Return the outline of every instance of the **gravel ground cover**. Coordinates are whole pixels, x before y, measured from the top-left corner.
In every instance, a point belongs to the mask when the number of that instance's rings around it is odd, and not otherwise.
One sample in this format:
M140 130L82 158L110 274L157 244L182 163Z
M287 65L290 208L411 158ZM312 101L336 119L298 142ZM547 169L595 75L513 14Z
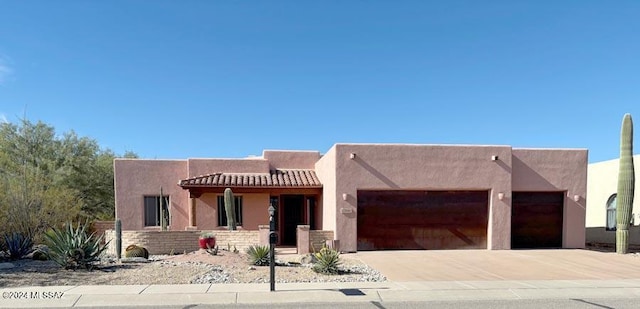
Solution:
M71 285L113 285L158 284L243 283L260 283L269 282L269 266L250 266L247 254L223 251L214 256L203 250L185 254L175 255L151 256L148 261L124 263L108 257L103 259L93 271L79 270L64 270L51 261L38 261L26 259L11 262L12 268L0 269L0 287ZM341 255L342 267L339 275L325 275L316 273L312 270L309 257L293 254L277 255L276 279L278 283L297 282L349 282L386 281L385 277L377 271L368 266L354 256L347 254Z

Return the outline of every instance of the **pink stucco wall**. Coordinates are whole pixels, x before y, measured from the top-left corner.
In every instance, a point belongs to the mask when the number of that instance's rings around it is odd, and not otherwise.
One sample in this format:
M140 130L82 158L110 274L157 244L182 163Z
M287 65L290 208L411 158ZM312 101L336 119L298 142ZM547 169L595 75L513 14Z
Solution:
M486 190L490 192L488 232L488 249L509 249L511 244L511 191L567 191L571 197L576 194L582 197L577 203L571 198L566 198L563 246L569 248L584 248L584 196L586 188L586 170L587 154L586 150L513 149L507 146L396 145L390 144L336 144L316 165L316 172L324 185L324 229L335 230L336 238L340 240L342 250L354 252L357 248L357 190L404 189L431 190ZM503 200L497 199L500 193L505 194ZM492 156L498 156L498 160L492 160ZM343 200L344 193L348 199ZM351 158L352 152L356 158Z
M268 219L269 194L265 193L253 194L242 193L235 196L242 196L243 206L243 220L242 229L247 230L258 230L258 225L262 225L269 224ZM222 194L210 193L205 193L198 199L196 203L198 218L197 225L198 229L213 229L226 228L218 226L218 213L217 196L222 196Z
M292 151L265 151L262 158L232 159L149 160L115 159L116 216L123 219L123 230L144 230L143 195L158 195L161 186L171 197L172 230L182 230L188 226L188 192L176 184L181 179L217 172L252 173L265 173L274 168L314 168L323 186L318 203L317 229L334 231L334 238L340 241L341 251L357 251L357 190L487 190L489 194L489 218L487 236L487 249L509 249L511 226L511 191L561 191L566 193L563 230L563 246L569 248L584 248L584 237L587 158L587 150L512 149L508 146L424 145L389 144L336 144L322 157L316 152ZM268 224L266 216L270 193L277 195L281 192L274 191L269 193L237 193L243 195L243 229L257 230L259 225ZM216 193L205 193L196 201L197 229L218 229ZM500 193L504 194L504 200L497 199ZM580 196L578 201L573 200L574 195ZM497 156L499 160L492 160L492 156Z
M513 191L566 191L564 202L563 247L568 248L584 248L585 242L586 202L587 178L587 170L588 154L587 150L529 149L513 149ZM579 197L578 201L573 200L575 195Z
M245 159L188 159L188 173L189 177L194 177L218 172L241 173L269 173L269 161L259 158L247 158Z
M370 189L485 190L491 190L493 197L499 192L511 192L510 164L511 148L507 146L455 146L421 145L365 144L337 144L332 149L335 153L336 190L333 194L336 204L336 238L340 240L341 249L347 251L357 251L357 190ZM495 198L491 204L488 246L492 249L510 249L510 208ZM497 162L490 159L495 154L500 158ZM345 202L342 197L343 192L349 196ZM325 186L325 196L332 194ZM324 209L331 208L330 204L325 203ZM351 159L350 153L355 153L355 159Z
M276 169L314 169L316 163L320 158L320 153L316 151L287 151L265 150L263 153L263 158L269 161L271 168Z
M205 193L196 200L196 208L197 220L196 225L198 229L205 230L215 229L218 227L217 200L217 194L211 194Z
M159 196L161 186L164 194L170 196L171 230L183 230L188 224L188 210L187 206L188 192L177 186L177 180L187 177L187 160L149 160L127 159L115 159L114 164L114 170L116 217L122 219L122 230L137 230L144 229L144 196Z
M315 165L316 174L323 185L322 204L322 225L317 228L319 229L336 231L337 192L336 185L336 148L334 145Z
M161 186L165 195L170 195L171 207L171 230L183 230L189 226L189 192L178 186L179 181L186 178L218 172L247 173L268 173L270 169L277 168L301 169L312 168L320 156L318 152L308 151L264 151L265 158L221 159L154 160L134 159L118 159L114 161L116 201L116 217L123 219L123 229L128 230L151 229L157 229L157 227L144 227L144 212L143 199L145 195L159 195ZM259 224L268 224L267 210L269 203L269 193L243 193L243 229L257 230ZM217 229L217 194L208 193L196 198L196 229ZM316 211L322 213L322 201L319 201ZM318 215L316 219L321 229L322 215ZM272 192L277 195L283 193L276 190Z

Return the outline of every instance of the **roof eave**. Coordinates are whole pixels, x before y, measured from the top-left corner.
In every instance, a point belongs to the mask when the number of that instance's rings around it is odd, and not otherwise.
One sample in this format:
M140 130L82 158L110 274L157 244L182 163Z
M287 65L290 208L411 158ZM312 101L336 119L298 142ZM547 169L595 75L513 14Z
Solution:
M322 189L322 186L245 186L239 185L241 186L235 185L219 186L205 185L178 185L184 189L188 189L213 188L232 188L255 189Z

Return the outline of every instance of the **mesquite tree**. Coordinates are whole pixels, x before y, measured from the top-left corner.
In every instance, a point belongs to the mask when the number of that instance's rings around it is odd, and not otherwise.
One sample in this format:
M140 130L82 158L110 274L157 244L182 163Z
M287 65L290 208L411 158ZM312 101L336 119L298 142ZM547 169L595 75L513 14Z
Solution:
M632 119L630 114L625 114L623 118L621 133L619 169L617 192L616 219L617 223L616 240L616 252L619 254L626 254L628 251L628 242L629 226L631 221L635 182L633 156L633 126Z

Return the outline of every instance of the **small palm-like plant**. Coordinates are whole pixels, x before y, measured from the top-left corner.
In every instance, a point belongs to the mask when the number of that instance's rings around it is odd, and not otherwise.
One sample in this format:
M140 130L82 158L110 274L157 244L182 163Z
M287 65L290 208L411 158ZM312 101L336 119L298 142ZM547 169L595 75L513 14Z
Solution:
M270 259L270 254L268 246L254 245L247 248L247 254L249 255L250 263L257 266L265 266L269 265Z
M79 224L75 229L71 223L68 223L61 229L54 228L44 235L49 249L48 254L50 259L66 269L73 269L84 268L90 271L96 262L100 259L99 255L104 252L108 244L101 245L103 236L97 237L92 233L87 233L87 228L88 224Z
M324 247L320 251L314 254L317 261L313 267L313 270L318 273L327 274L338 274L339 270L340 260L340 254L338 251Z
M13 260L19 259L25 256L31 252L33 246L33 242L32 238L21 233L13 232L15 233L5 234L4 237L4 241L7 250L9 254L9 258Z

